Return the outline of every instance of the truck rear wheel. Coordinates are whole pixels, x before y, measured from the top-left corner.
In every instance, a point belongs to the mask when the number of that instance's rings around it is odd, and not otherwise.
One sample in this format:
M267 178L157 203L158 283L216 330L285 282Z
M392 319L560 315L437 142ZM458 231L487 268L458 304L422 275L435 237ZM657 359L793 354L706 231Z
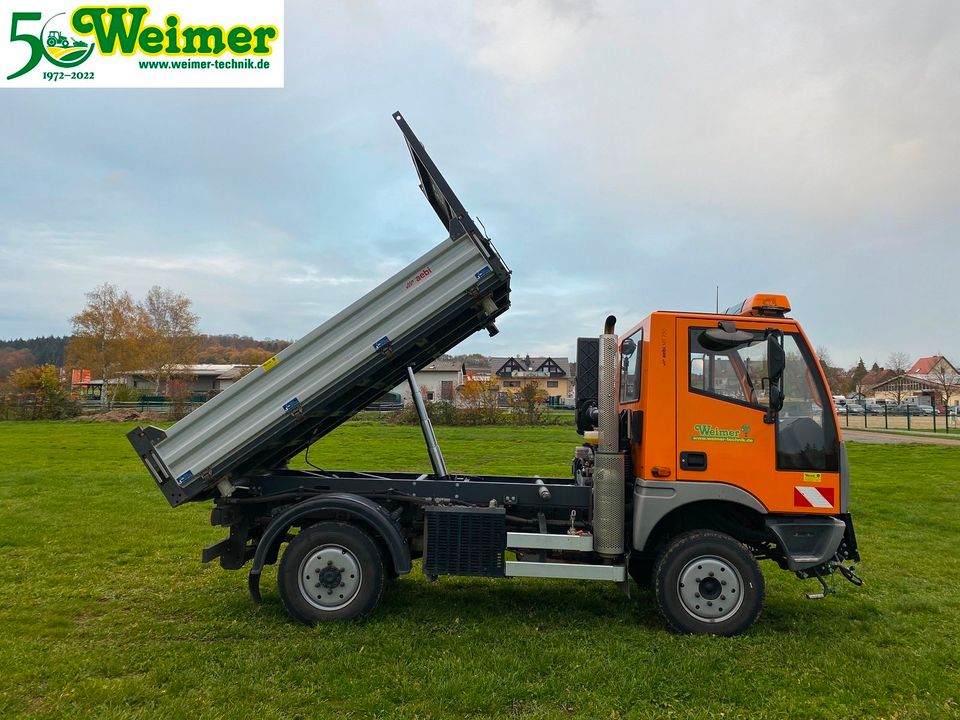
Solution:
M764 594L764 579L755 558L744 545L729 535L709 530L697 530L682 534L671 540L659 555L654 573L654 591L659 609L671 627L676 631L692 634L737 635L747 630L761 613Z
M382 558L375 542L366 532L350 524L335 522L323 522L304 529L292 540L283 555L278 572L278 586L283 603L290 615L301 622L312 625L318 622L363 617L375 610L383 591L385 574Z

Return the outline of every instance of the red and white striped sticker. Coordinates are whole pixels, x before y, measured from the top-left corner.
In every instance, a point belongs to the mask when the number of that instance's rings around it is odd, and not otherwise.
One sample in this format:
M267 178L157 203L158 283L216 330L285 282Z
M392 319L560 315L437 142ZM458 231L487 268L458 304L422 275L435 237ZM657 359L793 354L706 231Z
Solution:
M828 508L832 508L834 504L834 488L819 488L808 486L795 486L794 497L794 503L796 507Z

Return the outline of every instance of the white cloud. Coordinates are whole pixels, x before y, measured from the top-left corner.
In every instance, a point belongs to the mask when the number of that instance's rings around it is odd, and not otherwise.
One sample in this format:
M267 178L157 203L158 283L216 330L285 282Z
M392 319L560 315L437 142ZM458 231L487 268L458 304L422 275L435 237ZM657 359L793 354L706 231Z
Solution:
M581 31L593 13L593 2L566 2L555 0L499 0L475 4L475 15L480 41L477 46L475 61L480 66L511 82L523 85L535 83L569 62L577 53Z

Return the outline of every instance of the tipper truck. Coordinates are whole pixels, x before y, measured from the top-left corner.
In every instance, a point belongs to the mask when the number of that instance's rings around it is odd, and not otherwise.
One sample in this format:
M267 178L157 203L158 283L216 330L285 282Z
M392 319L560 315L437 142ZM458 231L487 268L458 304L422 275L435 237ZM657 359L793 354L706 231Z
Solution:
M511 272L488 237L466 211L400 113L395 113L426 197L449 235L440 244L168 429L137 427L127 437L171 506L212 500L212 524L230 529L226 538L202 550L202 560L237 570L250 563L248 586L255 603L261 601L260 578L265 566L278 563L278 593L291 616L305 623L360 617L373 612L388 580L411 571L414 559L421 559L424 576L531 577L616 583L629 593L629 578L651 590L670 627L685 633L736 635L750 627L762 609L765 583L757 561L767 559L802 578L818 580L817 598L831 591L824 578L837 571L857 585L858 546L849 509L851 473L822 368L783 295L761 293L722 313L656 312L618 336L612 315L597 336L577 339L575 423L583 441L574 450L569 478L493 476L449 472L413 374L480 329L496 334L495 320L509 308ZM387 391L409 381L431 466L423 473L321 468L292 469L288 462Z

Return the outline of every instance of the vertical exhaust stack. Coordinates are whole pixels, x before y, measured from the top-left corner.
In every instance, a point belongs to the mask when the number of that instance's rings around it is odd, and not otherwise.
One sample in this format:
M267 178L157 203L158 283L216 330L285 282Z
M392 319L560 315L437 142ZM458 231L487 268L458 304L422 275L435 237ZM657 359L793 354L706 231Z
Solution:
M618 339L614 332L616 318L609 315L599 340L598 423L599 437L598 450L595 457L595 470L593 478L593 512L594 548L597 553L610 556L618 556L624 553L624 526L625 504L624 479L625 455L620 450L618 400L619 392Z

